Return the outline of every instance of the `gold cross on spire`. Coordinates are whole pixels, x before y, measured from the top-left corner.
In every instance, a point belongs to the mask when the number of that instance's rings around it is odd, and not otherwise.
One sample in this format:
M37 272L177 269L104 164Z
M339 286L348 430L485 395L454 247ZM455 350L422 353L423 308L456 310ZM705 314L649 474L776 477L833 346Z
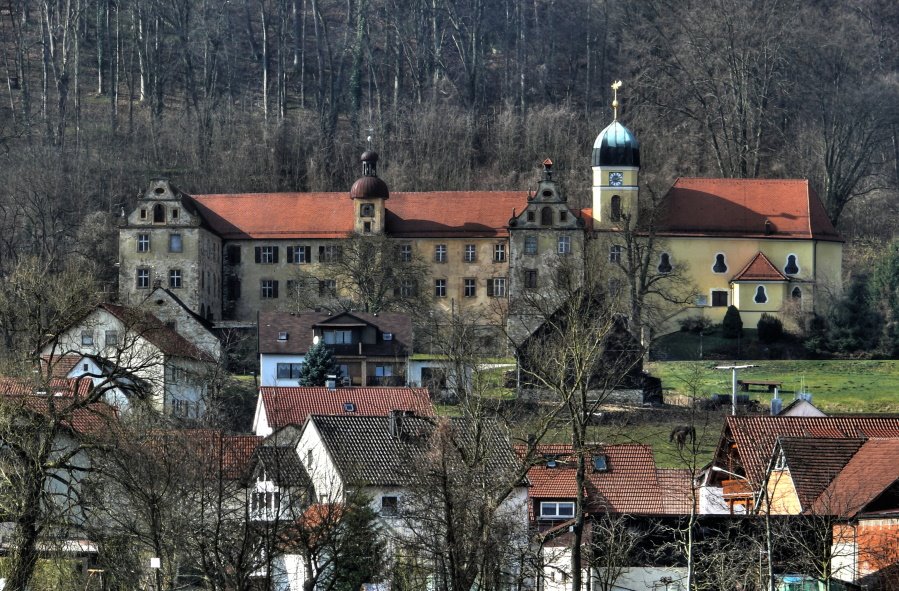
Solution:
M619 104L617 98L617 93L618 89L622 86L622 81L620 80L612 82L611 87L613 90L613 99L612 103L613 111L613 120L617 122L617 111Z

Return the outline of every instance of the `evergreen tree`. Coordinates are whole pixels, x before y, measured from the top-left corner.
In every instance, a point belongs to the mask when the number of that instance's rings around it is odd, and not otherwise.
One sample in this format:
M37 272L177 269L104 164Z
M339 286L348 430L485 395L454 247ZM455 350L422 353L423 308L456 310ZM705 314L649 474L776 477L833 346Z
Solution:
M310 348L305 357L304 363L300 372L299 381L301 386L324 386L328 375L334 375L340 378L340 369L335 362L329 348L321 340Z
M883 320L882 316L872 305L867 278L860 276L854 276L851 281L848 290L830 312L828 320L828 347L833 353L873 352L880 343Z
M877 263L871 283L871 295L876 306L880 309L884 322L880 346L881 351L891 357L899 356L899 242L893 242L888 251Z
M733 304L728 307L722 322L722 335L724 338L733 339L737 338L742 334L743 323L739 311Z

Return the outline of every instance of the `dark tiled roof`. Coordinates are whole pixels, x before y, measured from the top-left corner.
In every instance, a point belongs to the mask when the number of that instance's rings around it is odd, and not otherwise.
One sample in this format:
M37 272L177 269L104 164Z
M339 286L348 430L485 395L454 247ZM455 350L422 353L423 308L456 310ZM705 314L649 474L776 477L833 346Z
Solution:
M877 438L866 441L815 501L812 507L811 513L854 517L888 488L899 480L899 438L881 439Z
M215 361L209 354L195 346L173 329L166 325L153 315L142 310L114 304L105 303L98 306L120 320L127 329L144 338L155 346L166 355L189 358L207 362Z
M420 416L433 416L435 412L427 388L389 387L349 387L330 390L324 387L260 387L260 395L268 424L273 430L291 424L302 425L309 415L344 415L349 414L386 416L391 410L409 410ZM346 413L345 403L352 403L355 407L353 413Z
M759 251L732 279L732 281L786 281L787 277L773 265L766 255Z
M807 510L864 443L864 439L846 439L800 438L789 437L780 439L780 445L785 457L796 492L803 510Z
M389 418L381 416L311 416L310 421L316 427L326 448L336 464L344 481L376 486L405 486L416 481L416 472L430 449L431 438L440 429L452 429L452 436L464 448L470 448L474 435L473 423L463 418L442 418L407 416L402 417L402 437L397 438L390 434ZM514 475L521 465L502 430L493 422L484 422L480 432L483 449L486 449L487 470L499 480L505 475Z
M664 474L666 490L662 489L651 446L639 444L617 444L613 445L598 445L586 451L588 510L596 512L629 513L636 514L663 514L681 507L685 492L689 493L689 478L684 479L682 474ZM570 445L554 444L537 446L537 463L528 470L528 479L531 484L529 495L531 499L573 499L577 494L575 460ZM608 471L596 471L592 468L594 455L607 455ZM553 457L557 463L556 467L547 467L546 461ZM687 486L687 491L670 490L683 484ZM671 495L670 501L663 501L663 495Z
M899 417L869 417L865 416L819 417L763 416L726 416L725 430L716 453L716 463L725 467L729 444L729 438L733 438L739 458L746 475L757 489L763 480L778 437L848 439L886 438L899 437Z
M377 343L363 345L364 354L371 356L395 356L404 357L412 353L412 321L409 315L394 313L381 313L377 315L359 312L347 312L334 315L324 312L311 311L298 314L260 311L259 318L259 353L264 354L305 354L312 345L313 329L316 325L336 324L345 321L375 326L379 331ZM383 341L381 332L393 333L392 341ZM278 341L279 332L288 332L287 341Z
M256 448L254 458L257 462L257 469L261 466L265 471L266 475L279 486L298 487L305 487L309 485L310 481L296 451L293 447L261 445Z
M660 234L671 235L768 238L777 239L818 239L836 241L842 240L830 222L822 203L807 180L784 179L780 180L679 178L665 197L665 215L661 217Z
M250 435L228 435L217 429L189 429L176 432L163 432L158 437L167 437L173 435L177 437L184 437L194 448L201 458L205 460L207 468L214 473L221 468L224 478L239 479L246 477L253 465L254 453L263 441L262 437Z

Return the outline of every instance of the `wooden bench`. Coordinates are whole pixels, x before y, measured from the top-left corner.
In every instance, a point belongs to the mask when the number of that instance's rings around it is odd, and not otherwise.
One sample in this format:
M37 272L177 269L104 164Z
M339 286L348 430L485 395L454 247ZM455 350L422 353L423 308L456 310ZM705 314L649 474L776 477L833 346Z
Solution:
M749 391L752 386L756 386L766 388L768 392L774 392L775 389L779 389L782 385L782 382L753 380L738 380L738 384L742 391Z

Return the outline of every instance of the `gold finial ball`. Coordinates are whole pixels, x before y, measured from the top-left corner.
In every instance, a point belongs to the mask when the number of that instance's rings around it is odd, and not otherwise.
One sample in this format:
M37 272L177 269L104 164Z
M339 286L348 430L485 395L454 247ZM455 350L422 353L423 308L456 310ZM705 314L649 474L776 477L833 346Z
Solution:
M616 99L612 101L612 104L613 108L617 108L619 105L619 103L617 99Z

